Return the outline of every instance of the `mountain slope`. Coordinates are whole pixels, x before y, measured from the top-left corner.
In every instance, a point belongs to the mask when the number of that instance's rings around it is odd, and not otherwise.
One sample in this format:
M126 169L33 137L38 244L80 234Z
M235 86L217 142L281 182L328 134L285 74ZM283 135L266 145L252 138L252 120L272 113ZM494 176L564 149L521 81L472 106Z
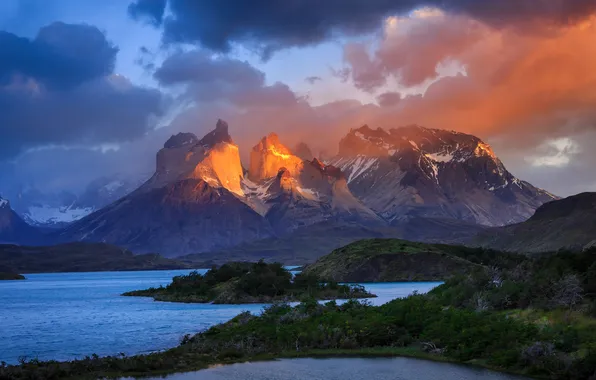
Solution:
M525 222L499 228L488 229L472 240L471 244L502 250L524 253L534 253L550 251L555 251L561 249L580 251L596 245L596 193L584 193L547 203L538 208L533 216Z
M277 233L284 234L299 228L329 221L337 223L355 223L361 225L385 226L385 221L354 197L347 186L346 178L340 170L330 165L325 165L316 159L304 160L295 155L279 141L277 135L271 134L262 139L251 151L249 178L244 180L246 202L263 215L274 227Z
M171 137L157 155L157 166L155 174L145 183L131 194L67 227L57 236L60 241L76 241L105 242L122 246L137 252L159 252L168 256L226 248L245 242L272 236L273 232L268 222L238 198L243 195L240 183L243 175L237 146L233 144L226 123L220 120L215 129L199 141L193 134L182 134Z
M0 197L0 243L7 243L20 244L24 242L30 242L33 244L37 244L43 241L44 237L39 230L23 221L12 209L8 201Z
M398 128L387 131L364 126L353 130L341 140L339 154L328 162L345 172L350 191L366 205L393 224L403 224L403 220L412 217L450 218L490 226L498 226L523 221L530 217L538 206L557 198L550 194L514 177L496 156L488 144L474 136L450 131L430 129L416 126Z

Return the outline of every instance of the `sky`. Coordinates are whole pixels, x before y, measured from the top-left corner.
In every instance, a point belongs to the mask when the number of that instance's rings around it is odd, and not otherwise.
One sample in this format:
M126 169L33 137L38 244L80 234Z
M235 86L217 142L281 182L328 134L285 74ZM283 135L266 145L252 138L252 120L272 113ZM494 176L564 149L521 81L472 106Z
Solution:
M50 192L79 192L93 179L114 174L145 175L153 170L156 152L170 135L185 130L200 136L212 129L219 117L229 122L231 135L245 153L264 135L275 131L288 146L305 140L316 153L335 154L339 139L351 129L366 124L372 127L392 128L413 124L474 134L489 143L513 175L561 196L596 190L596 149L596 0L494 0L488 3L469 0L292 0L3 0L0 4L0 192L26 185Z

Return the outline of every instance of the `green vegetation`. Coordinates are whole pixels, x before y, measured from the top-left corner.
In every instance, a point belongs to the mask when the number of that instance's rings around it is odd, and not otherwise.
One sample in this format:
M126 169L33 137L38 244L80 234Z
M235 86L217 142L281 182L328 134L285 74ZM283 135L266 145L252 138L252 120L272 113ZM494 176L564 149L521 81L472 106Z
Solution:
M195 370L214 364L283 357L351 355L401 355L471 364L543 378L558 379L591 379L596 375L596 266L596 250L575 254L562 252L537 259L505 254L492 256L490 251L470 251L465 253L468 260L478 264L468 273L456 276L425 295L416 294L404 299L397 299L378 307L352 300L340 305L333 301L323 305L310 298L294 308L285 303L275 303L257 316L245 312L229 321L192 336L186 336L178 347L159 353L129 357L88 358L69 362L52 362L26 361L16 366L0 366L0 378L15 379L82 377L92 378Z
M195 303L204 303L211 302L219 304L267 303L278 301L298 301L308 298L313 298L326 300L333 299L345 299L374 297L361 286L353 285L340 285L333 281L323 283L317 276L306 274L298 274L292 280L292 274L279 263L268 264L262 261L256 263L234 263L226 264L218 268L213 268L203 275L193 271L188 275L174 277L172 283L165 287L155 288L124 293L123 296L148 296L160 301Z
M324 278L342 282L434 281L445 280L456 274L467 274L482 265L497 264L503 260L512 261L520 261L524 259L522 256L505 254L485 249L415 242L398 239L369 239L355 242L333 251L305 269L305 273L316 275Z

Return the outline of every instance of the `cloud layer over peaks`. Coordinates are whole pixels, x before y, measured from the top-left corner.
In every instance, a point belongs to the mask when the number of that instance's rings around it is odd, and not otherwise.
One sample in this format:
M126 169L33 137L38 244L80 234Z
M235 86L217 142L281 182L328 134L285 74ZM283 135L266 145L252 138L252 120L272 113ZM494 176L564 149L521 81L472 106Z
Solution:
M450 13L466 15L496 26L542 22L552 24L569 24L596 10L596 3L591 0L501 0L486 1L468 0L377 0L373 1L351 0L307 0L289 1L267 0L136 0L128 7L132 18L148 20L152 25L163 26L164 41L168 43L194 43L215 51L226 52L236 43L248 46L258 51L265 59L276 51L290 47L313 45L332 38L358 35L376 31L384 18L409 12L420 7L438 7ZM166 17L166 8L171 14Z

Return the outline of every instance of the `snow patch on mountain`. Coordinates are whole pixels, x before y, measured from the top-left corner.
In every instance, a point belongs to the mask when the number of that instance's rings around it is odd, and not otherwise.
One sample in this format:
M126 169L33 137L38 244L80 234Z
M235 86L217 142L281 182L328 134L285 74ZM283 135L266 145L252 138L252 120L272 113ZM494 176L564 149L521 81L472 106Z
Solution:
M8 201L4 199L0 198L0 208L5 207L7 204L8 206Z
M374 165L379 163L379 158L363 156L364 155L353 158L341 158L338 160L332 160L328 163L339 168L344 173L348 174L347 182L349 183L356 179L371 169L374 169Z
M431 160L437 162L443 162L443 163L447 162L451 162L453 159L453 154L447 153L432 153L430 154L428 153L424 155Z
M92 208L51 207L46 205L41 205L39 206L30 206L22 216L29 223L33 225L47 225L67 223L71 223L84 217L96 210Z
M103 187L107 192L111 193L121 188L125 185L122 181L116 180L107 184Z
M312 200L319 200L319 196L318 192L314 191L313 189L307 188L303 188L298 186L296 189L306 198Z

